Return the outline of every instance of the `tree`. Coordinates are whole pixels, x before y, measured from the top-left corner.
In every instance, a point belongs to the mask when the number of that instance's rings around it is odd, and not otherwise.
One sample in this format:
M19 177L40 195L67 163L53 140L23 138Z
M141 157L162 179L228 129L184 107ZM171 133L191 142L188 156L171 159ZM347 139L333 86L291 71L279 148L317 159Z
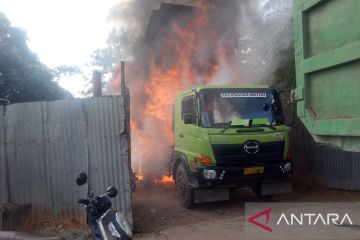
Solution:
M83 74L82 70L79 67L75 66L63 65L61 65L56 67L52 69L51 68L51 72L55 81L57 81L62 78L65 77L69 77L78 74Z
M66 98L67 97L71 97L71 94L63 89L53 80L56 75L46 66L40 62L35 54L28 49L26 32L18 28L12 27L10 22L5 15L6 14L0 12L0 98L8 99L12 103L34 101L46 101Z
M101 72L105 74L112 72L114 66L120 63L120 61L126 59L124 58L129 58L130 53L129 52L131 47L131 43L127 36L125 31L114 28L108 35L106 47L95 50L92 55L91 65L99 68Z
M119 65L121 61L127 59L127 60L131 59L131 50L132 44L130 40L127 35L127 32L123 29L119 29L114 27L108 35L105 47L96 49L91 56L91 60L89 66L101 72L102 78L102 85L103 89L106 89L108 85L114 80L114 71ZM86 97L91 96L92 92L92 88L91 77L87 77L88 81L86 89L81 94Z

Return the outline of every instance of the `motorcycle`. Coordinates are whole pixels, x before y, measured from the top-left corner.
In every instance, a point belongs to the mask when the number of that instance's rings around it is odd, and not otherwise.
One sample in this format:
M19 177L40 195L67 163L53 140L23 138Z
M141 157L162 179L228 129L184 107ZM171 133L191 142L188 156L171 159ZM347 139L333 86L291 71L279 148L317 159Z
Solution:
M114 198L118 195L118 190L112 186L108 187L105 193L101 195L94 197L94 192L90 185L88 184L88 195L86 199L79 199L77 203L83 204L85 207L87 215L87 223L91 229L93 238L95 240L104 240L119 239L128 240L132 239L133 235L132 230L125 216L120 212L113 209L112 210L110 198ZM81 172L76 179L76 183L80 186L88 183L88 179L86 172Z

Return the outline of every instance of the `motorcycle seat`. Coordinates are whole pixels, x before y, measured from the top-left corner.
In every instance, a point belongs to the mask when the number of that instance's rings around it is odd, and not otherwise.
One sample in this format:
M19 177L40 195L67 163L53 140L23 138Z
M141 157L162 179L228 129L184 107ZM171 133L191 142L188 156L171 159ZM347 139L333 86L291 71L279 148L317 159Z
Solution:
M23 232L18 232L4 231L0 231L0 240L61 240L60 238L56 237L43 237L34 235L29 233Z

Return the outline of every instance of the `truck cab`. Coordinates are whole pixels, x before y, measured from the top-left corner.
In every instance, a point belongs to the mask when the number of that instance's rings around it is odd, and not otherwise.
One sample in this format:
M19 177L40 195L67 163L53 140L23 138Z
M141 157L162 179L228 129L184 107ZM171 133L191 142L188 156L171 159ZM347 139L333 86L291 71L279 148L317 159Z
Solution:
M173 117L174 145L172 151L169 169L176 183L176 188L181 202L184 207L188 208L197 203L229 199L229 188L252 187L255 193L262 196L287 192L291 191L291 184L289 178L291 171L291 161L289 151L289 127L284 124L283 115L278 94L275 89L262 85L224 85L222 86L208 86L200 87L181 92L175 98Z

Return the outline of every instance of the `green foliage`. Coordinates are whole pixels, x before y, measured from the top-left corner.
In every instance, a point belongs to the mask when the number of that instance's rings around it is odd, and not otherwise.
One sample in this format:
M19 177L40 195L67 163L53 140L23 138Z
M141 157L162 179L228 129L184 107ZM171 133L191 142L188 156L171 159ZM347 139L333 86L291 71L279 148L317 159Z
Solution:
M114 67L119 65L122 60L129 59L131 58L130 53L132 44L130 40L126 31L121 29L113 28L111 32L109 33L106 44L105 48L100 48L94 51L91 57L90 65L93 69L97 69L101 73L102 77L102 81L103 89L107 88L106 87L113 78L114 71ZM92 82L90 81L91 77L88 77L87 85L82 93L83 96L87 97L91 96L92 92Z
M110 73L115 65L119 64L121 60L123 60L128 54L126 49L128 49L130 44L129 40L124 32L119 32L114 28L109 34L106 47L95 50L91 58L92 58L91 65L101 69L101 72L105 74Z
M53 79L58 74L60 74L61 70L55 70L58 72L53 72L46 66L40 62L35 54L30 51L27 45L27 37L25 32L18 28L12 27L10 22L4 14L0 12L0 98L8 99L12 103L34 101L44 101L60 99L68 97L72 95L60 87Z
M53 76L55 80L57 80L63 77L68 77L77 74L82 74L82 72L80 68L76 66L62 65L59 66L52 69L51 70Z
M264 25L266 29L271 29L271 33L272 32L276 31L276 34L268 40L265 40L267 46L265 55L266 54L270 55L268 57L270 64L268 73L269 73L271 77L266 80L270 80L270 84L280 90L280 91L285 93L284 97L288 98L291 90L295 89L295 56L293 40L293 24L291 19L287 20L285 24L280 21L284 21L283 17L275 17ZM279 26L282 26L279 30Z
M295 105L291 104L290 97L291 92L296 86L295 60L294 49L293 44L289 48L281 50L277 55L277 57L279 60L278 64L275 70L272 75L273 75L272 84L276 89L280 90L280 98L282 102L282 105L286 122L290 124L294 124L295 109Z
M279 89L281 89L284 91L288 91L288 92L295 88L295 63L294 50L293 46L292 46L287 49L282 50L278 53L278 57L280 60L273 74L273 82L275 86Z

